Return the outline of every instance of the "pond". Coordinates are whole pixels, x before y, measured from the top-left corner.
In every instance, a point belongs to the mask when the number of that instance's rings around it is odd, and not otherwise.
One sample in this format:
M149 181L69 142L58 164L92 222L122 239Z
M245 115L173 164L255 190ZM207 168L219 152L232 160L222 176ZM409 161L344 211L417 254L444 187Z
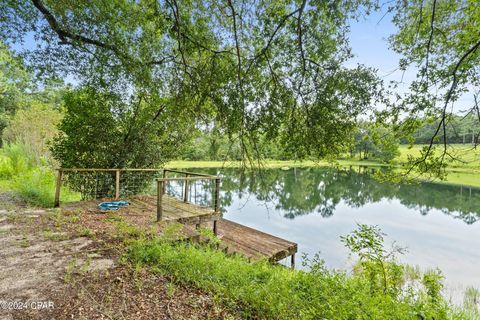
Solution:
M438 268L445 274L446 294L457 300L462 298L465 289L472 286L480 289L480 201L480 189L431 183L411 184L395 184L376 181L371 177L367 168L358 168L354 170L338 170L327 168L293 168L288 170L268 169L254 174L231 169L190 169L191 171L222 175L221 205L225 218L298 243L297 265L301 265L301 253L312 255L318 252L328 267L349 270L355 262L354 257L349 257L349 252L340 241L340 236L348 234L360 223L377 225L387 234L386 238L388 245L393 242L407 249L407 253L398 257L400 261L417 266L422 270Z

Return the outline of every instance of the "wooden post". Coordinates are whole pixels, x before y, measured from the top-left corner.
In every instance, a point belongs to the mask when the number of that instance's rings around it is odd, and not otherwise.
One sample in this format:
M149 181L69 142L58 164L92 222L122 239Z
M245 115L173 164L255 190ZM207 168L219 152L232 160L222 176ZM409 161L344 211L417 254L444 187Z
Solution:
M214 204L214 210L215 212L219 212L219 208L220 202L219 203L220 187L220 178L216 178L218 179L215 179L215 187Z
M295 254L294 252L291 256L291 268L294 269L295 269Z
M56 187L54 205L54 207L59 207L60 205L60 193L62 181L62 173L63 175L62 169L58 169Z
M120 197L120 171L118 168L116 171L116 185L115 198L117 201Z
M166 182L162 184L162 194L165 194L166 184ZM164 168L163 173L163 179L167 178L166 177L167 172Z
M184 195L184 202L187 202L188 200L188 188L189 186L188 179L185 180ZM187 174L185 174L185 177L187 178L190 176Z
M220 179L218 178L216 179L215 180L215 186L214 205L214 209L215 213L218 213L219 212L220 198L219 200L220 188ZM214 235L218 235L217 220L214 220L213 223L213 231Z
M162 204L163 190L164 181L157 181L157 222L161 221L162 217Z

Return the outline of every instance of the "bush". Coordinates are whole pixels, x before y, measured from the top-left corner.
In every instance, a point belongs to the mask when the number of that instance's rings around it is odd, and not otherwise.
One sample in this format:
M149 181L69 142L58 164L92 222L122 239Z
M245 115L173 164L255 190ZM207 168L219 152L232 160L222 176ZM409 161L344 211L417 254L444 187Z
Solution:
M0 154L0 179L10 179L13 177L18 175L23 172L30 170L33 166L31 160L28 156L25 146L21 144L10 144L5 146L2 150L2 154Z
M44 207L50 207L54 205L55 177L54 171L46 165L46 161L42 160L43 165L36 164L38 160L29 156L28 149L21 144L11 144L4 147L0 156L0 181L5 182L1 185L6 186L19 194L23 200L32 205ZM61 194L61 200L64 202L72 201L80 199L80 195L71 191L64 187Z
M31 205L45 207L52 207L54 200L54 192L55 188L54 183L54 176L51 170L44 168L37 168L23 173L15 177L13 184L14 188L25 201Z
M194 286L210 292L220 298L225 303L241 309L245 318L290 319L468 319L465 315L449 306L444 300L431 299L424 288L415 290L405 285L401 291L390 290L386 292L379 290L371 290L369 280L362 275L327 270L318 257L309 263L310 271L293 271L284 267L271 265L267 261L251 263L240 257L232 257L210 247L201 247L186 243L173 243L158 238L151 240L141 239L134 242L127 250L126 259L138 266L150 266L153 271L169 276L178 282Z
M22 145L24 149L28 152L29 157L39 165L44 161L50 158L48 143L53 137L57 135L58 131L56 127L60 121L62 116L61 112L53 108L51 105L39 102L31 102L30 106L25 109L18 110L14 117L12 118L4 132L4 138L6 142L11 144Z

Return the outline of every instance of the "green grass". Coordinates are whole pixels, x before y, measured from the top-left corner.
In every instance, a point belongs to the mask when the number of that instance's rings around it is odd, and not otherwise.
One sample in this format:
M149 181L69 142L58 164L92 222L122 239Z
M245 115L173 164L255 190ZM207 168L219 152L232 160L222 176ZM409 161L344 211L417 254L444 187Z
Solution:
M38 163L34 162L25 149L20 145L13 145L7 146L0 150L0 192L11 191L18 193L19 196L30 205L42 207L52 207L54 203L54 197L56 178L53 169L45 163ZM80 195L64 188L61 194L61 201L65 202L80 200Z
M460 160L449 161L447 168L447 176L445 181L436 180L436 182L441 183L480 187L480 148L474 150L471 145L449 145L449 152ZM382 167L387 165L375 160L341 159L333 163L325 161L290 161L268 160L263 161L262 164L265 168L279 168L327 166L335 165L342 167L359 166ZM166 167L182 169L189 168L213 168L218 167L235 168L242 167L242 163L238 161L185 161L181 160L168 162ZM409 155L414 156L419 156L422 145L415 145L411 148L405 145L401 145L399 149L400 154L394 161L398 166L407 161Z
M455 160L447 159L447 169L446 167L447 175L446 180L437 182L442 183L460 185L480 187L480 148L475 149L472 145L466 145L456 144L447 146L449 153L457 159ZM400 148L400 156L395 159L396 162L401 163L406 162L408 156L420 156L420 151L423 145L415 145L410 148L403 144ZM444 146L437 146L440 149Z
M475 169L480 170L480 148L473 148L473 146L468 144L463 145L461 144L454 144L448 146L448 152L452 155L459 160L450 161L449 159L448 164L450 169ZM406 162L409 155L416 156L420 156L420 151L423 145L415 145L410 148L406 145L401 145L399 149L401 155L394 160L401 162ZM439 152L444 146L438 146Z
M215 168L219 167L234 168L239 168L244 166L243 162L237 161L198 161L180 160L177 160L166 163L166 168L174 168L178 169L193 168ZM268 168L296 167L310 167L318 165L327 165L327 162L321 161L317 162L311 161L296 161L264 160L261 164Z
M349 166L384 166L386 165L376 161L360 160L339 160L334 163L325 161L317 161L307 160L303 161L283 160L265 160L260 163L262 167L269 168L282 168L305 167L313 167L317 166L320 167L332 165ZM242 162L238 161L200 161L178 160L167 162L166 168L184 169L189 168L216 168L220 167L231 168L238 168L246 166Z
M264 261L251 263L238 256L227 256L222 252L211 247L203 247L185 243L171 243L158 238L147 240L143 239L137 240L128 248L125 258L137 268L146 267L152 271L168 276L177 283L195 287L209 292L223 303L241 311L243 318L278 319L471 319L467 315L451 306L441 297L430 295L432 288L441 287L436 278L428 280L424 287L417 284L417 289L404 284L400 285L394 290L384 291L375 289L371 284L371 274L351 273L325 270L322 262L316 261L310 264L310 272L288 269L282 266L274 266Z

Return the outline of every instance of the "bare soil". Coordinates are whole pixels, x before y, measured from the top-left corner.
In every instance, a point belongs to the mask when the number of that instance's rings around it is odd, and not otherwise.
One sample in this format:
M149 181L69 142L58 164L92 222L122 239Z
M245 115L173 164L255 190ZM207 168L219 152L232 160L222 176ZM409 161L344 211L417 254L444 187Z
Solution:
M226 308L208 294L197 289L175 284L166 277L143 270L135 270L129 265L120 263L124 237L136 231L117 223L123 219L117 214L102 214L94 210L63 211L58 209L40 209L30 208L11 195L0 194L0 320L21 319L226 319L236 319L235 310Z

